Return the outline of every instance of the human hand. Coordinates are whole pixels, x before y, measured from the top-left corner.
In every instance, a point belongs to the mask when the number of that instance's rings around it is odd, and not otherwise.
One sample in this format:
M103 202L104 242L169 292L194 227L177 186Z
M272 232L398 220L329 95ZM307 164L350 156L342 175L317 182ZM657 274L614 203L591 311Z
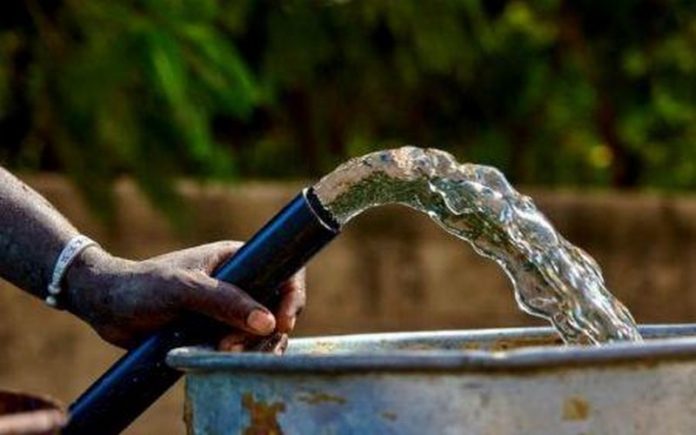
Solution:
M170 253L142 261L132 261L112 256L100 248L94 247L85 250L71 266L66 275L65 290L65 303L67 309L91 325L102 338L111 343L124 348L132 347L149 334L161 328L187 311L201 313L231 326L232 332L219 343L222 350L238 351L254 346L258 339L276 332L260 349L277 352L283 348L287 334L294 328L296 317L305 305L305 288L304 271L300 272L281 286L282 299L274 314L253 299L241 289L210 277L214 270L242 246L240 242L218 242Z

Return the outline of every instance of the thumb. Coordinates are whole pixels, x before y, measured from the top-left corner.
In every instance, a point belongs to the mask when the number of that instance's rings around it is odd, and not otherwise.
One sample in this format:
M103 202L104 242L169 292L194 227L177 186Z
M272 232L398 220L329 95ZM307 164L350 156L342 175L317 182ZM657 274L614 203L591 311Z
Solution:
M258 335L266 336L274 331L276 326L276 319L269 310L257 302L246 293L237 287L210 277L201 272L183 272L186 282L181 288L179 297L182 308L201 313L234 327Z

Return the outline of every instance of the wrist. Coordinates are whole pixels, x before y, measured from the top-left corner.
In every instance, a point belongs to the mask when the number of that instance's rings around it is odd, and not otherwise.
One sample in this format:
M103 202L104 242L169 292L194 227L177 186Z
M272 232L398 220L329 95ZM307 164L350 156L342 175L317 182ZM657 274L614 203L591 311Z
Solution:
M74 261L66 272L63 284L63 304L66 310L88 322L90 312L97 308L95 302L106 299L99 296L107 293L116 276L122 271L127 261L113 256L99 246L93 246L84 250Z

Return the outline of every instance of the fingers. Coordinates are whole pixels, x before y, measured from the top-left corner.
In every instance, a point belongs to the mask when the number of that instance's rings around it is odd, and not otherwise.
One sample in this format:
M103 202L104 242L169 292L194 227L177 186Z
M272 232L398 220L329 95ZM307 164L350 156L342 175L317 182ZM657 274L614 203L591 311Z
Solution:
M232 256L243 244L242 242L232 241L219 241L169 253L156 257L150 259L150 261L158 263L165 263L171 266L191 270L198 270L210 275L226 260Z
M201 246L205 258L205 262L202 269L206 274L210 275L225 261L231 257L234 253L240 249L243 244L242 242L232 241L221 241Z
M288 343L288 338L287 334L279 333L275 333L267 337L261 338L240 332L236 332L229 335L221 340L218 346L218 350L228 352L234 352L251 351L271 353L278 355L282 355L286 350Z
M177 297L182 308L198 312L245 331L258 335L266 336L276 329L276 319L267 309L237 287L221 281L216 280L202 273L190 272L181 272L177 278L180 282L177 288Z
M304 308L306 301L305 270L303 269L283 284L280 289L282 296L281 301L276 311L277 329L279 332L286 333L291 332L294 328L297 317Z
M225 337L219 342L218 346L218 350L228 352L240 352L244 351L247 344L248 339L248 335L242 332L234 332Z
M283 333L292 331L296 322L296 318L305 306L306 297L304 268L281 286L280 291L282 297L274 316L263 306L237 287L210 277L217 267L232 255L243 245L239 242L223 241L200 246L157 258L187 270L176 275L179 282L176 298L182 308L199 312L235 327L259 335L267 335L276 330Z
M273 353L277 355L282 355L287 348L289 342L288 335L283 333L275 333L270 336L262 338L248 348L250 351Z

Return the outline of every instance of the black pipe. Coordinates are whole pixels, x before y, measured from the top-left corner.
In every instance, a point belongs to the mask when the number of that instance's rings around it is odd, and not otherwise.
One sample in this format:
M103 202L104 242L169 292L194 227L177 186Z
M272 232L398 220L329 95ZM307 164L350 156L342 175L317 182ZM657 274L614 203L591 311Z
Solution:
M190 315L148 338L121 358L80 397L70 407L70 419L63 433L71 435L118 434L140 415L179 379L182 373L167 366L165 360L167 353L175 347L204 344L215 344L230 328L220 323L197 315ZM322 206L310 188L303 191L258 232L230 259L213 274L215 278L237 285L261 303L271 307L278 302L279 296L276 288L295 273L317 252L334 238L340 230L339 226Z

